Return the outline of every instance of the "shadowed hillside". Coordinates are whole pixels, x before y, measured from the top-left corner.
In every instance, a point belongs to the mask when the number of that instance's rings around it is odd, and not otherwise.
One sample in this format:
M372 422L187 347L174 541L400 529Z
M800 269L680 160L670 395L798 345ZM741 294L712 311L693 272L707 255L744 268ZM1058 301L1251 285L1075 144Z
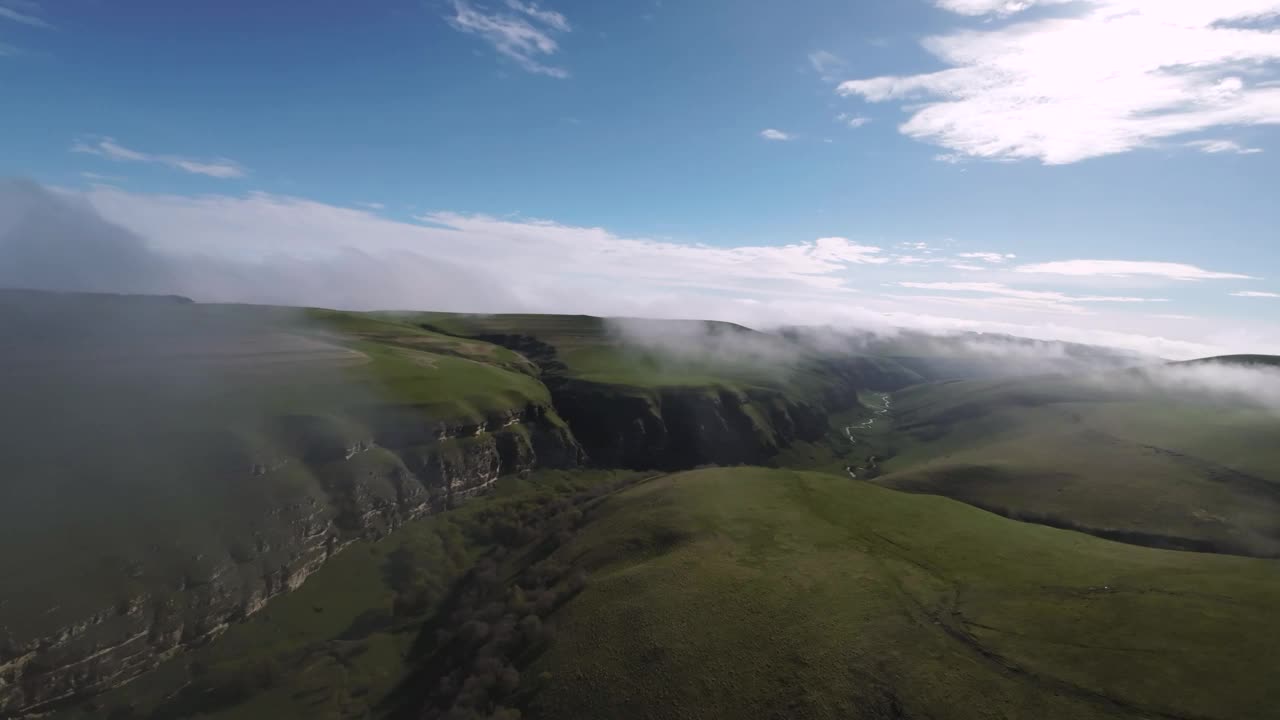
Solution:
M990 382L959 382L917 387L894 396L892 455L879 482L898 489L946 495L1015 518L1069 528L1146 545L1272 557L1280 554L1280 452L1273 440L1280 431L1280 415L1272 405L1276 378L1271 377L1267 357L1243 365L1206 361L1071 379L1062 377Z

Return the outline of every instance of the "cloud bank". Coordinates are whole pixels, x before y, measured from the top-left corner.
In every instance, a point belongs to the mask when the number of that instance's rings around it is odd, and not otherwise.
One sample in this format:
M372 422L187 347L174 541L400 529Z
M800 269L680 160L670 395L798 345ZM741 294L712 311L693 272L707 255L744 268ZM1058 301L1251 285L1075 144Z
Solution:
M617 235L603 228L574 226L549 221L434 212L403 222L377 212L267 194L183 196L136 193L100 184L81 190L51 190L29 182L0 182L0 286L181 294L203 301L325 306L353 309L431 309L464 312L561 312L617 316L724 320L759 328L781 325L824 325L889 331L898 326L943 333L971 330L1114 346L1173 359L1237 352L1280 352L1280 339L1268 327L1223 329L1211 320L1158 319L1137 310L1150 302L1180 309L1147 292L1151 286L1115 279L1115 287L1142 287L1144 292L1074 292L1034 285L1051 277L983 260L982 282L954 280L955 254L926 246L899 252L837 236L779 245L714 246ZM1180 269L1167 275L1235 274Z

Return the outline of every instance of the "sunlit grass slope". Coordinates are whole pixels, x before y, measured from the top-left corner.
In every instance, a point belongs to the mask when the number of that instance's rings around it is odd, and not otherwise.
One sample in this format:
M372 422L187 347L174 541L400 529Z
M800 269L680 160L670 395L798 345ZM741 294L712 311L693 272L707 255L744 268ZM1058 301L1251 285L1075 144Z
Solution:
M746 468L701 470L663 478L614 497L562 554L592 570L589 588L557 614L558 640L530 670L544 682L526 714L536 718L978 718L1268 718L1280 700L1271 673L1280 637L1280 568L1273 561L1150 549L1008 520L947 499L900 493L832 475Z

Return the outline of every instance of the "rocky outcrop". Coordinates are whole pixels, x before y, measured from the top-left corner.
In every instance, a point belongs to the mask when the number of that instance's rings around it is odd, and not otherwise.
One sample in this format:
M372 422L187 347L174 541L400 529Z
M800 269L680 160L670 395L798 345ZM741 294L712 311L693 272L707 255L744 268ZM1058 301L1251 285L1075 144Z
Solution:
M331 556L356 538L382 536L410 519L448 507L464 498L485 491L499 476L542 466L562 467L580 464L585 455L561 420L547 407L531 406L496 414L478 423L426 423L413 408L373 411L358 424L342 426L320 418L289 417L279 419L279 437L289 456L266 463L251 463L241 472L258 480L301 463L324 491L319 496L275 506L262 530L235 540L224 555L191 557L182 569L158 582L139 577L139 585L150 588L38 637L18 638L11 632L0 633L0 718L37 713L71 699L87 696L137 677L182 650L210 641L229 626L261 609L270 598L298 587ZM364 436L352 441L352 426L368 428Z

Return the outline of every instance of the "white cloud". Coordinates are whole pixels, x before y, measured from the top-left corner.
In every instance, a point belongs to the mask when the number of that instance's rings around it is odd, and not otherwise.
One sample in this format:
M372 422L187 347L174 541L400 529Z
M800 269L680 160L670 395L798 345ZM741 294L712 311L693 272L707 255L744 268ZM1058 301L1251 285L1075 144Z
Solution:
M179 156L150 154L130 149L121 145L108 136L95 139L76 141L71 148L71 152L89 154L116 161L150 163L163 165L190 173L223 179L238 178L246 175L246 170L236 162L223 158L208 160L196 160Z
M54 27L45 20L37 15L38 7L33 3L20 3L9 2L0 4L0 19L9 20L33 27L49 29ZM16 9L23 6L23 10Z
M1066 303L1134 303L1167 302L1167 299L1123 296L1075 296L1053 291L1041 291L1012 288L999 283L983 282L898 282L898 286L906 288L983 294L1014 298L1021 300L1040 301L1053 304Z
M844 61L833 53L823 50L819 50L809 54L809 60L815 71L824 72L832 68L841 67L845 65Z
M971 259L981 260L988 263L997 264L1005 263L1008 260L1016 258L1016 254L989 252L967 252L963 253L958 253L956 257Z
M772 128L768 128L761 131L760 136L766 140L777 141L787 141L792 140L794 136L783 131Z
M1215 139L1206 139L1187 142L1186 146L1198 149L1205 153L1213 154L1226 153L1245 155L1263 153L1262 149L1243 146L1233 140Z
M1236 297L1257 298L1280 298L1280 293L1257 291L1242 291L1231 293L1231 295Z
M1155 145L1163 140L1224 126L1280 123L1280 88L1270 83L1277 78L1276 61L1280 59L1280 33L1273 28L1280 0L1079 0L1064 9L1065 15L999 25L989 30L959 30L925 39L924 47L948 67L939 71L915 75L874 77L843 82L837 90L875 102L901 100L913 114L899 129L908 136L945 147L949 156L995 159L1038 159L1047 164L1063 164ZM1011 14L1034 3L987 0L942 0L941 6L967 14Z
M1193 265L1179 263L1163 262L1098 260L1069 260L1025 265L1015 268L1020 273L1047 274L1069 276L1096 276L1121 277L1148 276L1183 281L1222 279L1256 279L1247 275L1206 270Z
M86 171L80 172L80 176L92 182L109 183L114 183L123 182L126 178L116 175L108 175Z
M561 67L544 64L540 58L552 56L559 51L559 44L551 35L556 32L568 32L571 28L564 16L557 12L542 9L535 4L512 0L507 0L507 6L512 12L485 12L476 8L467 0L453 0L454 15L446 19L457 30L482 37L500 54L513 61L526 71L556 78L568 78L569 72Z
M871 122L870 118L863 116L858 116L847 113L840 113L836 119L851 128L857 129Z
M375 210L383 210L387 207L384 203L376 202L356 202L357 205L368 209Z
M971 272L978 271L986 271L985 267L975 265L960 263L955 263L948 266L954 269Z
M1165 337L1156 333L1149 315L1110 309L1133 301L1107 294L1077 296L1048 289L1024 290L1003 285L955 283L955 271L942 264L902 264L891 251L838 236L780 245L712 245L677 243L548 221L436 212L421 216L418 223L397 221L363 210L268 194L180 196L147 194L98 185L85 191L60 191L68 201L92 207L107 220L139 236L177 270L175 284L151 291L175 292L204 300L314 305L360 309L435 309L468 312L559 312L638 317L702 317L765 327L780 324L823 324L886 330L895 326L935 331L971 330L1111 345L1169 357L1245 352L1280 352L1280 337L1273 324L1242 319L1225 329L1219 318L1167 324ZM926 294L885 294L881 283L908 280L954 283L913 288ZM16 221L0 181L0 249L4 246L6 221Z
M818 50L809 54L808 59L813 68L825 82L835 82L839 79L836 73L843 72L848 64L840 57L830 52L823 50Z
M507 0L507 6L542 23L555 30L567 33L571 28L565 16L558 12L542 9L535 3L525 3L518 0Z
M989 15L1006 16L1017 13L1037 5L1048 5L1063 4L1073 0L936 0L936 6L956 13L973 16Z

